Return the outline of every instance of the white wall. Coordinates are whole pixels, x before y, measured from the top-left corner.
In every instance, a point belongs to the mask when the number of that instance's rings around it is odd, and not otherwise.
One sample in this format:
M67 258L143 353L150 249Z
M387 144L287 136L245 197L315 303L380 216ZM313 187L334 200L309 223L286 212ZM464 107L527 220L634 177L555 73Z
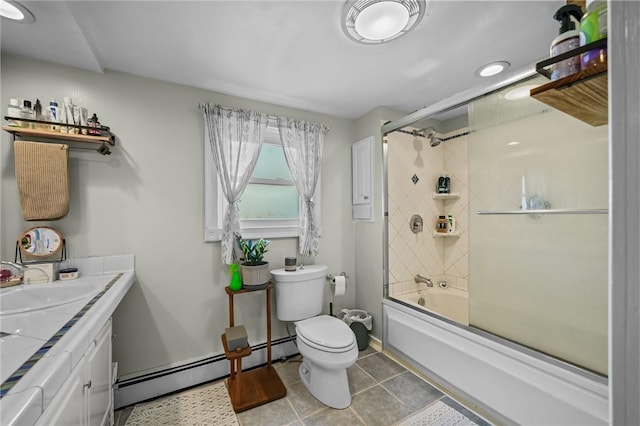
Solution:
M355 299L358 308L366 310L372 314L373 320L373 329L371 334L378 339L382 339L382 310L381 305L383 297L383 246L384 218L382 194L383 172L383 153L381 125L387 121L397 119L405 115L405 113L384 107L378 107L359 118L356 122L355 138L352 142L371 136L374 137L374 218L372 222L355 222L354 232L355 248L355 266L357 281Z
M120 375L131 377L141 372L172 366L222 353L220 337L228 321L227 297L223 289L228 283L227 272L220 260L220 244L203 242L203 124L198 104L203 101L324 123L331 128L325 139L322 174L322 213L323 233L320 243L320 256L314 259L297 259L312 263L326 263L331 273L347 272L350 276L347 295L336 301L336 308L355 306L355 286L354 225L351 218L350 168L350 147L355 138L355 122L243 99L185 86L109 71L99 74L11 56L2 56L1 103L7 105L11 96L40 101L45 105L52 98L72 97L75 103L85 106L117 135L117 144L111 156L102 156L92 151L70 150L71 209L68 216L59 221L29 223L22 220L14 173L12 136L4 131L0 147L2 212L0 220L2 259L13 259L15 240L22 231L34 225L50 225L60 230L67 239L69 257L134 253L136 260L137 281L114 315L114 360L119 361ZM236 322L246 325L251 345L266 341L264 294L244 295L236 301ZM283 267L285 256L296 255L297 239L274 240L266 257L272 268ZM273 339L286 336L284 326L274 320ZM328 310L328 293L324 300Z

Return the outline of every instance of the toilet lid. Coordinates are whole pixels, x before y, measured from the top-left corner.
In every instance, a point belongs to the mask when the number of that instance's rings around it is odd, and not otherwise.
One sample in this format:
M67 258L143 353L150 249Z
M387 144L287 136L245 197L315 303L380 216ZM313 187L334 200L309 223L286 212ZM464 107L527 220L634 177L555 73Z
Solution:
M331 349L343 349L353 345L355 338L353 331L342 321L334 317L326 315L322 315L297 322L296 323L297 334L306 341L318 346Z

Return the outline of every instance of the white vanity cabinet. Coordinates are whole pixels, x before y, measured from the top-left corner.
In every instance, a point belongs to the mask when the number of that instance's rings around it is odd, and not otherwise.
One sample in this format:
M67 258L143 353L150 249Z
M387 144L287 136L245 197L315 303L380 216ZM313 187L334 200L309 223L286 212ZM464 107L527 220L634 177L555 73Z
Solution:
M91 342L88 348L69 376L38 421L36 425L77 426L85 425L92 426L111 425L113 406L111 368L112 353L111 336L112 332L111 319L109 319Z

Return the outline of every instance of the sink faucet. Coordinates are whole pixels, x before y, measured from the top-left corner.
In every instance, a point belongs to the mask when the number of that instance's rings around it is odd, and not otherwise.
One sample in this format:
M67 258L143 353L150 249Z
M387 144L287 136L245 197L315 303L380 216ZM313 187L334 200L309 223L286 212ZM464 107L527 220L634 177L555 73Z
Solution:
M428 288L429 287L433 287L433 283L431 279L429 278L424 277L418 274L418 275L415 276L415 281L416 283L420 283L421 282L426 284Z
M23 271L25 267L22 265L14 262L8 261L0 261L0 264L8 265L13 267L21 271Z

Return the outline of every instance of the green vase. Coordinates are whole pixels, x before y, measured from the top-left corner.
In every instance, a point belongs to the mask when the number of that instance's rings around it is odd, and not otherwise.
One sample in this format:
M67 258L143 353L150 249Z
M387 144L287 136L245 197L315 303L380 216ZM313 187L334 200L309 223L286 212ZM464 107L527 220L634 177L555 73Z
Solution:
M229 265L229 274L231 274L231 277L229 286L232 291L237 291L241 289L242 287L242 279L239 273L238 266L238 264L234 263L233 263Z

